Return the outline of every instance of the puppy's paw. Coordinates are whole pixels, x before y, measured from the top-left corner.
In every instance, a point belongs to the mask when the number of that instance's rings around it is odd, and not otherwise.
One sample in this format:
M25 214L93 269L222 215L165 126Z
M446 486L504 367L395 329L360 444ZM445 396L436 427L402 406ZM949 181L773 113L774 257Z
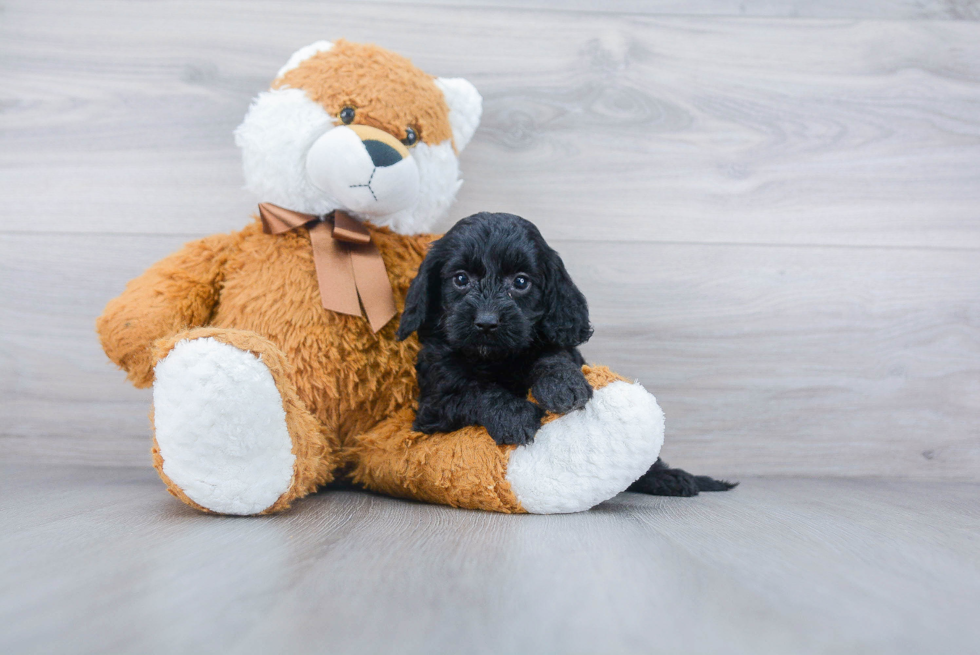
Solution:
M432 407L427 405L422 405L417 409L416 414L412 427L413 430L427 434L433 434L439 432L447 432L452 430L453 426L444 415Z
M491 416L483 423L491 437L500 445L508 444L523 445L532 442L537 431L540 427L544 412L539 406L524 400L516 402L512 405L506 405L496 408Z
M560 414L584 407L593 396L593 389L588 383L580 369L569 369L556 371L537 380L532 387L531 391L535 399L545 410Z

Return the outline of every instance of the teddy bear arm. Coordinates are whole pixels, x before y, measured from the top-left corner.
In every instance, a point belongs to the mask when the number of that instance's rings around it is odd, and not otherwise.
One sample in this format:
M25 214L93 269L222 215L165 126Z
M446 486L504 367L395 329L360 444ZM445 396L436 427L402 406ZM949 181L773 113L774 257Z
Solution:
M233 243L232 235L216 235L187 244L179 251L156 263L140 276L130 281L121 295L109 302L96 324L101 343L108 357L128 374L130 381L138 388L148 387L153 381L153 360L152 349L154 342L186 329L206 325L218 301L224 266Z
M426 435L413 430L414 411L403 409L366 432L351 438L346 447L346 458L350 464L349 474L351 481L368 489L389 495L451 506L519 514L524 511L506 479L507 465L511 446L498 446L482 427L470 426L448 433Z
M561 415L549 413L532 443L519 447L497 445L483 427L470 426L451 432L426 435L412 429L414 414L407 407L366 432L351 438L346 447L350 478L355 483L381 493L452 506L509 513L565 513L585 510L623 491L655 463L663 438L663 414L653 397L641 387L604 367L585 365L581 371L595 392L584 408Z

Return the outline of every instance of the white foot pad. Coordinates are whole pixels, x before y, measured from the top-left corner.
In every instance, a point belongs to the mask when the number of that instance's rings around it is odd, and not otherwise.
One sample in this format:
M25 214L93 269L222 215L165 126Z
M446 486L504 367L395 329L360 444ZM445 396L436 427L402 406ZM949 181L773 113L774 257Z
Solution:
M595 392L591 401L581 410L571 412L543 426L538 432L533 443L513 449L507 468L507 480L525 511L539 514L576 512L585 510L620 493L649 469L656 460L663 442L664 416L654 397L637 384L616 381Z
M156 437L163 460L163 471L193 501L215 512L240 515L256 514L271 506L290 487L295 459L280 395L269 370L256 356L210 337L179 342L166 358L156 364L153 391Z

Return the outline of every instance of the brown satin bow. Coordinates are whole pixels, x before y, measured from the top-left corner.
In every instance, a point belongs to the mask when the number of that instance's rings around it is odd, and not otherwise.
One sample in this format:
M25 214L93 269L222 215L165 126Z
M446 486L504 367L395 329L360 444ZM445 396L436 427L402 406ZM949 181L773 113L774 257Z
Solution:
M300 227L307 227L310 237L321 299L324 308L340 313L361 317L361 303L373 332L378 332L396 313L393 291L380 252L372 242L369 231L360 223L338 209L332 213L332 227L327 216L322 220L316 216L286 209L267 203L259 203L259 212L265 234L279 234Z

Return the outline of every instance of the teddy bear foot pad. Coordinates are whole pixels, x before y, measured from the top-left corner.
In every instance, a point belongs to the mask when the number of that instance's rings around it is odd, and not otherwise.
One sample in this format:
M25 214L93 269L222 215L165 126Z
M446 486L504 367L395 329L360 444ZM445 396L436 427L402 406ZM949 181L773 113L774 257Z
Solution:
M257 514L270 507L289 489L293 478L295 458L280 394L270 371L256 355L212 338L180 341L167 356L156 365L153 389L156 442L163 460L163 473L189 498L202 507L218 513L240 515Z
M592 399L583 409L571 412L543 425L532 444L515 448L510 456L506 477L523 509L531 514L568 513L586 510L624 490L633 481L642 475L656 459L663 443L664 416L654 397L639 384L618 380L596 390Z

